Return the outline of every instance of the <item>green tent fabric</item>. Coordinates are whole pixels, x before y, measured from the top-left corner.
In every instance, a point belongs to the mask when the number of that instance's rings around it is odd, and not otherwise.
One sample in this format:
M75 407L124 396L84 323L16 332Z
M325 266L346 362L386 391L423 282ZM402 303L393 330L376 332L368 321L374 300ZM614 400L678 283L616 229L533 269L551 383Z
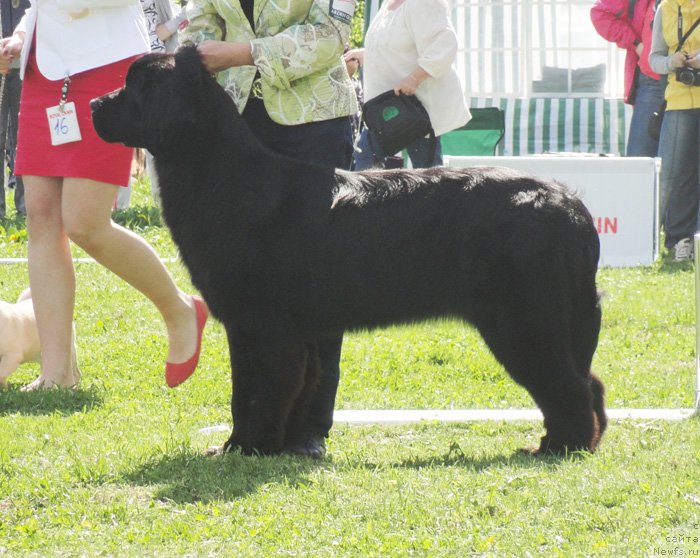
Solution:
M498 154L507 156L530 155L558 152L597 153L624 155L627 134L633 108L617 98L587 97L536 97L526 98L504 97L474 97L469 100L470 109L474 111L478 108L495 107L505 111L505 134L499 146Z

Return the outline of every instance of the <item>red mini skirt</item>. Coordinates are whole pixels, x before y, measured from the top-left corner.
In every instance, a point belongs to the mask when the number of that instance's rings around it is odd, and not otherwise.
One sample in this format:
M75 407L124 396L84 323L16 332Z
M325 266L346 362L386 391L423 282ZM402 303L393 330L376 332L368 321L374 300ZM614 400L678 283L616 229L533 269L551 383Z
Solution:
M127 70L136 56L71 76L67 98L68 102L74 101L82 139L78 141L52 146L46 109L59 104L63 80L49 81L38 70L33 48L28 61L23 83L18 121L18 136L14 173L18 175L82 178L127 187L129 182L133 149L119 144L105 143L96 133L93 126L89 104L91 100L123 86Z

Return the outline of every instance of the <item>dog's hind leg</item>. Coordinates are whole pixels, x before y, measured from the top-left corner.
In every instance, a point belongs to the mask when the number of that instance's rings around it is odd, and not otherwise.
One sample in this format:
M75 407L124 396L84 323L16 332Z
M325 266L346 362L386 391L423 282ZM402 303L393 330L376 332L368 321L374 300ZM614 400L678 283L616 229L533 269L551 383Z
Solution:
M493 312L489 318L476 325L495 356L504 366L513 379L527 389L544 415L546 432L536 453L563 453L580 450L594 451L600 435L598 423L593 407L594 395L590 380L579 375L566 331L561 323L549 321L547 316L540 315L536 324L531 318L518 321L519 312L510 312L504 307Z
M601 309L598 294L593 286L592 290L593 298L581 296L576 299L577 307L572 324L572 343L574 355L577 365L579 374L590 382L593 396L593 408L598 423L599 437L603 434L607 427L607 418L604 406L604 387L602 383L591 371L592 360L597 347L601 324ZM586 303L585 298L589 299Z
M299 436L304 434L305 425L309 412L311 401L317 390L321 373L321 363L318 345L316 339L305 343L308 353L305 372L302 389L296 399L287 421L285 440L285 444L292 444L297 441Z
M283 448L289 415L303 386L309 350L302 341L271 341L249 336L229 335L232 370L232 386L233 390L231 404L233 423L233 433L224 446L224 452L240 448L244 454L279 454Z

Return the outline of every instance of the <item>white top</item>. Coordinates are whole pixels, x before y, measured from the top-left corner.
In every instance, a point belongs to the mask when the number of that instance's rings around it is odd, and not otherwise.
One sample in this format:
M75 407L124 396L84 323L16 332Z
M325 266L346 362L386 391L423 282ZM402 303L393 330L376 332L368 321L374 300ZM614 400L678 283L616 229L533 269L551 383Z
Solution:
M446 0L406 0L394 10L388 10L385 2L373 19L365 37L363 80L365 100L369 100L388 90L393 89L418 65L431 75L416 90L415 94L425 107L430 117L436 137L467 123L471 117L465 99L460 80L453 65L457 50L457 37L449 18Z
M37 32L36 51L37 64L42 75L50 80L58 80L77 73L112 63L133 56L149 52L150 45L144 17L139 0L31 0L31 5L18 25L16 31L24 32L25 36L20 64L20 73L23 78L35 28Z

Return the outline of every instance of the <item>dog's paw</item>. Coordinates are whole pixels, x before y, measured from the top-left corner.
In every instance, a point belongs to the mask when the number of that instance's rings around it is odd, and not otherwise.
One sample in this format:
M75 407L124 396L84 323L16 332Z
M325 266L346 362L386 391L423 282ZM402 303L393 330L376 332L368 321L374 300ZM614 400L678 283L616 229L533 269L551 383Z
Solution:
M203 455L207 457L212 457L221 455L225 454L224 445L219 445L217 446L211 446L204 450Z

